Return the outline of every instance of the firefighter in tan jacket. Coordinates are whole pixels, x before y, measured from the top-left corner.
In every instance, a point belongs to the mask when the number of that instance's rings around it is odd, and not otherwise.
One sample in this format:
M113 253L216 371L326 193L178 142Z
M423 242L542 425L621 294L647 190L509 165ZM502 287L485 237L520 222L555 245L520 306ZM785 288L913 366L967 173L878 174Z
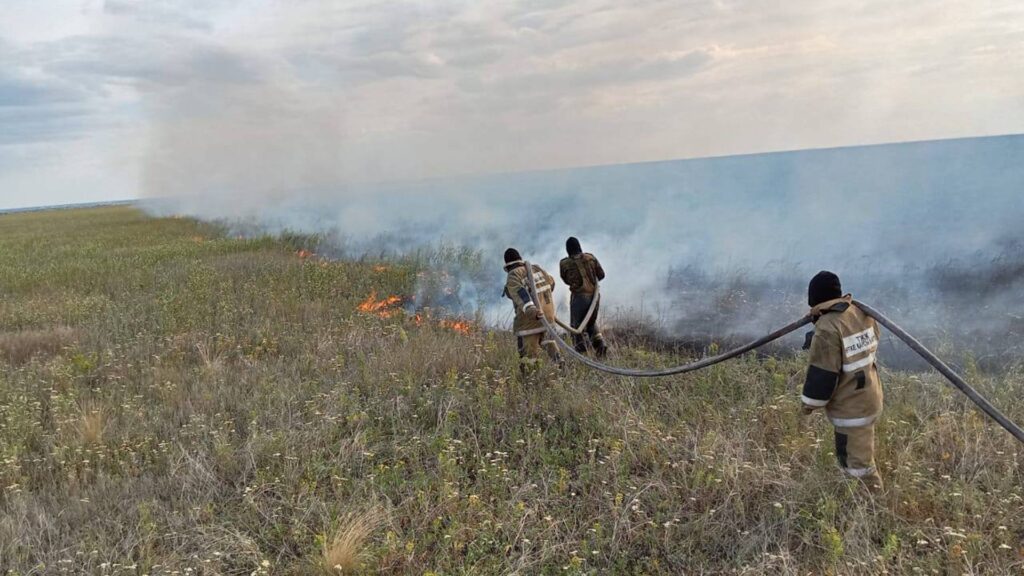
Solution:
M554 322L555 312L553 296L554 278L539 266L531 263L533 276L541 306L537 307L530 295L530 287L525 263L516 249L510 248L505 251L504 257L507 276L503 294L513 302L515 313L513 328L517 338L518 349L521 361L521 369L525 372L527 365L536 363L542 356L542 349L546 351L549 357L560 365L561 359L556 343L552 340L540 319L543 315L550 321Z
M605 273L599 261L592 254L583 252L578 239L570 236L566 242L567 257L560 261L560 277L570 288L570 323L573 329L579 329L583 325L582 334L573 334L574 348L581 353L585 353L591 346L599 358L607 354L606 344L598 326L599 302L598 283L605 278Z
M851 295L843 295L839 278L831 272L822 271L810 281L807 300L816 326L810 341L809 365L802 393L805 414L822 407L835 429L835 450L840 465L846 474L861 480L872 490L880 490L883 482L874 462L874 424L882 412L883 395L876 367L876 355L880 333L876 322L853 304Z

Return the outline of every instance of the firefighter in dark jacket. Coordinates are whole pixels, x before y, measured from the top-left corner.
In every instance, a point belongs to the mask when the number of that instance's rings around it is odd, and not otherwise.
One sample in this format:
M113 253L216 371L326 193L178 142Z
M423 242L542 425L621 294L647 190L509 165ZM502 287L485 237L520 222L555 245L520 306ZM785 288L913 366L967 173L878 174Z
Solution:
M561 279L568 285L571 293L570 302L570 324L574 330L583 326L581 334L573 334L574 348L584 354L590 346L600 358L607 354L607 347L598 325L599 300L598 291L598 283L605 278L605 272L596 257L589 253L583 253L578 238L570 237L566 242L567 257L562 259L559 266Z
M542 316L553 322L555 318L555 312L553 296L554 278L536 264L531 264L533 276L541 306L537 307L530 295L530 287L525 264L516 248L509 248L504 252L505 269L507 276L503 294L513 302L515 314L513 325L521 361L521 368L525 373L527 365L535 365L542 356L542 349L546 351L549 357L557 363L561 365L561 357L556 344L549 335L541 320Z
M831 272L822 271L811 280L808 289L808 300L815 326L809 349L809 365L802 393L803 412L808 414L822 407L835 429L835 451L841 467L846 474L861 480L872 490L880 490L883 484L874 462L874 424L882 412L883 395L876 366L876 356L880 334L877 324L854 304L850 295L843 295L839 278Z

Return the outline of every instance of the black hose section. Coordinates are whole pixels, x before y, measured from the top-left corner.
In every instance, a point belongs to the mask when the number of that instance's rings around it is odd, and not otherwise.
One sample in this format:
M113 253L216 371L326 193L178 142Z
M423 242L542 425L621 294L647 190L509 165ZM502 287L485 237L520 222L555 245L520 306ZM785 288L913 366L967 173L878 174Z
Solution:
M945 363L919 341L896 324L887 317L870 306L858 301L854 301L855 305L898 337L947 379L954 386L968 397L976 405L1019 441L1024 443L1024 430L1005 416L986 399L965 381Z
M578 361L591 368L604 372L621 376L640 377L661 377L686 373L702 369L728 360L765 345L790 333L811 322L810 316L805 316L771 333L749 343L721 354L688 364L661 369L649 370L622 368L609 365L596 361L580 353L562 339L550 321L542 315L540 319L550 336L562 350ZM536 284L534 279L530 262L524 262L526 268L531 298L538 309L542 309L541 304L537 298Z

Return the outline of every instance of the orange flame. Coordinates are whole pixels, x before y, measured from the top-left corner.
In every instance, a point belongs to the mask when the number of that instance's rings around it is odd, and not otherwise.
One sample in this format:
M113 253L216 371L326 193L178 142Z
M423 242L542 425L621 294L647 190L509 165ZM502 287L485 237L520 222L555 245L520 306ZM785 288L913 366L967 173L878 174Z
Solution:
M296 253L299 259L304 260L315 256L315 253L304 249L300 249Z
M373 267L373 271L378 273L388 271L389 267L385 265L376 265Z
M402 302L401 297L392 295L380 300L376 300L376 292L374 291L361 303L356 308L361 312L375 314L382 318L387 318L392 316L398 311L394 307Z
M382 318L389 318L401 312L401 308L397 308L403 301L402 297L394 295L378 300L375 290L368 297L357 306L358 311L368 314L373 314ZM442 328L463 334L469 334L476 329L475 324L468 320L456 318L435 320L430 316L429 311L425 313L417 312L408 317L416 326L422 326L426 324L432 324Z
M471 322L464 320L458 320L442 319L439 323L440 326L463 334L468 334L473 330L473 325Z

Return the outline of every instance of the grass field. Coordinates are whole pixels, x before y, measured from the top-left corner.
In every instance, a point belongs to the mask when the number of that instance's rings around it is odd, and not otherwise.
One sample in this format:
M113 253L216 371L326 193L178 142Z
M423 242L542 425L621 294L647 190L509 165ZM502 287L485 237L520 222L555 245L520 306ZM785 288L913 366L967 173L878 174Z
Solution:
M151 219L128 207L0 215L0 566L6 574L306 574L329 573L468 574L821 574L1024 574L1024 466L1021 449L1008 434L983 419L935 375L882 372L888 407L879 428L879 461L888 491L874 499L837 474L830 428L821 416L799 417L798 386L803 359L749 357L691 375L655 381L608 378L579 368L520 381L510 334L458 326L366 304L415 292L416 262L330 262L306 255L302 238L231 239L214 227L185 219ZM966 374L1016 421L1024 420L1024 372L982 374L961 356ZM681 358L621 344L612 360L621 364L666 364Z

